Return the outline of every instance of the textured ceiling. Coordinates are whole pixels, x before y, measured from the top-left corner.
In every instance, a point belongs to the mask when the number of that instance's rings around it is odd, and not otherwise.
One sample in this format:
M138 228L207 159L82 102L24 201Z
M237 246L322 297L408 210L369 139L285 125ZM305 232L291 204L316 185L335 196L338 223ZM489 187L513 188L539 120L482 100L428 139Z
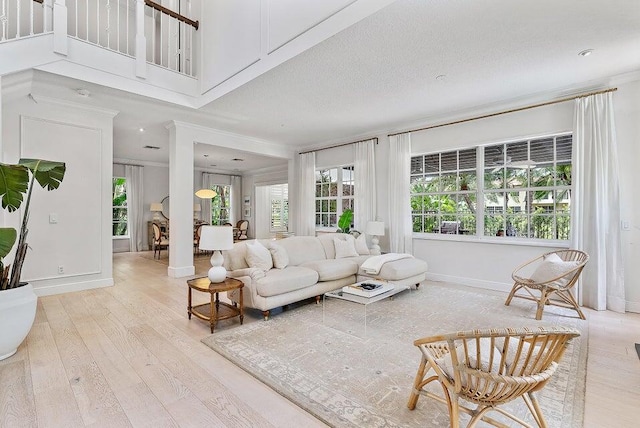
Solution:
M401 0L208 105L205 110L245 118L231 127L239 131L290 144L304 146L343 139L382 130L398 129L409 123L452 114L477 107L580 86L611 76L640 69L640 0L515 1L509 0L474 1L464 0L445 1ZM594 53L586 58L576 55L584 49L594 49Z
M478 111L495 111L507 105L529 104L534 99L547 100L580 90L608 85L610 77L632 72L640 73L640 0L477 0L401 0L383 9L197 111L60 77L36 74L35 86L42 82L50 96L79 99L72 89L81 86L91 89L92 95L86 102L120 111L114 122L114 157L168 164L168 133L164 124L173 119L193 123L287 145L292 149L315 147L337 142L349 142L364 136L410 128L418 124L435 123L445 118L465 117ZM196 148L196 166L223 171L246 171L276 165L282 161L230 150L209 147L211 157L205 158L203 148ZM577 55L583 49L594 49L588 58ZM142 149L147 144L162 147L154 151ZM232 157L244 158L246 162L232 162Z

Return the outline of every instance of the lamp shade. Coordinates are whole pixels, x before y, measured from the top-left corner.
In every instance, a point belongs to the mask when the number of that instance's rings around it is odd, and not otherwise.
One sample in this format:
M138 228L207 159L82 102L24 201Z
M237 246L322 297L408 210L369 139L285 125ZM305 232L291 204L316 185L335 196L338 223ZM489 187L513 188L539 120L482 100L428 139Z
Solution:
M199 244L199 249L204 250L229 250L233 248L233 228L229 226L202 226Z
M217 194L214 190L204 188L206 189L201 189L195 192L196 196L202 199L210 199L214 198Z
M385 234L385 226L384 222L374 221L368 221L366 227L366 232L368 235L379 236L384 236Z
M151 203L150 207L150 211L155 212L162 212L163 208L162 204L160 203Z
M201 205L199 204L194 204L194 206L193 211L196 212L200 212L201 210Z

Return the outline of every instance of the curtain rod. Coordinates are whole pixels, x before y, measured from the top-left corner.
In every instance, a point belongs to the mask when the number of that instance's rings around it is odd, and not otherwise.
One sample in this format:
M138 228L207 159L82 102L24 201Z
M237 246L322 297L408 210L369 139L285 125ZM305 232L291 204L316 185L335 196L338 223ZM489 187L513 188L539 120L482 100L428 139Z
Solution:
M374 138L370 138L357 141L354 142L344 143L334 145L320 148L317 149L300 152L297 154L304 154L323 150L340 147L357 143L364 142L371 140L371 141L375 141L376 145L378 143L378 139L379 138L375 137Z
M493 113L474 117L450 122L411 130L388 134L389 137L412 132L416 132L463 123L472 121L501 115L540 107L560 103L594 95L617 91L619 88L611 88L604 90L591 92L574 96L551 101L527 106Z

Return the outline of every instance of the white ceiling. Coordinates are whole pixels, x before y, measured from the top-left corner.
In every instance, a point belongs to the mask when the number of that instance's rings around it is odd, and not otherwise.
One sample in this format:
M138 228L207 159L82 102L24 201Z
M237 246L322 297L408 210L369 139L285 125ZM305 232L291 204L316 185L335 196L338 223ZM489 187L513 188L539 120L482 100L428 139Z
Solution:
M293 149L316 147L335 142L349 142L364 136L409 128L417 124L435 123L445 118L460 117L482 110L491 111L506 105L528 104L533 99L549 99L581 90L609 85L611 77L640 71L640 0L483 0L400 0L197 111L82 83L92 92L92 101L121 112L115 119L114 157L168 163L168 133L164 126L172 118L287 145ZM224 149L196 147L196 166L215 170L242 171L275 165L283 161ZM58 77L39 77L57 80L60 92L81 84ZM582 57L577 52L593 48L593 55ZM160 146L160 150L141 149L146 144ZM242 162L230 161L234 157L246 159ZM209 157L203 157L205 150L210 150Z

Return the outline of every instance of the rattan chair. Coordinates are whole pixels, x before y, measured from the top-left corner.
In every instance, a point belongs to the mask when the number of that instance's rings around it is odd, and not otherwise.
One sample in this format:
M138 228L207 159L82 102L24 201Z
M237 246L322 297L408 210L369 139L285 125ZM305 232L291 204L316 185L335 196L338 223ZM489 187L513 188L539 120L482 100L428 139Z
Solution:
M534 328L477 330L460 332L418 339L414 343L423 354L408 404L409 409L414 410L421 394L447 404L450 417L450 427L457 428L460 424L460 411L472 415L468 427L473 427L481 420L492 425L502 427L513 426L485 415L490 411L495 411L523 426L530 427L527 423L499 406L521 396L539 427L546 427L546 422L534 393L544 387L555 371L569 341L581 334L577 330L560 327L546 328ZM427 390L427 385L434 381L440 384L444 393L440 395ZM468 407L458 399L474 404L474 408Z
M581 319L586 319L573 295L572 290L589 258L588 254L577 250L559 250L546 253L516 268L512 274L514 285L504 304L508 306L514 297L535 301L537 305L536 320L541 320L545 305L554 305L575 310ZM533 279L536 266L540 267L551 254L557 255L566 266L564 270L543 280ZM534 274L526 274L532 270Z

